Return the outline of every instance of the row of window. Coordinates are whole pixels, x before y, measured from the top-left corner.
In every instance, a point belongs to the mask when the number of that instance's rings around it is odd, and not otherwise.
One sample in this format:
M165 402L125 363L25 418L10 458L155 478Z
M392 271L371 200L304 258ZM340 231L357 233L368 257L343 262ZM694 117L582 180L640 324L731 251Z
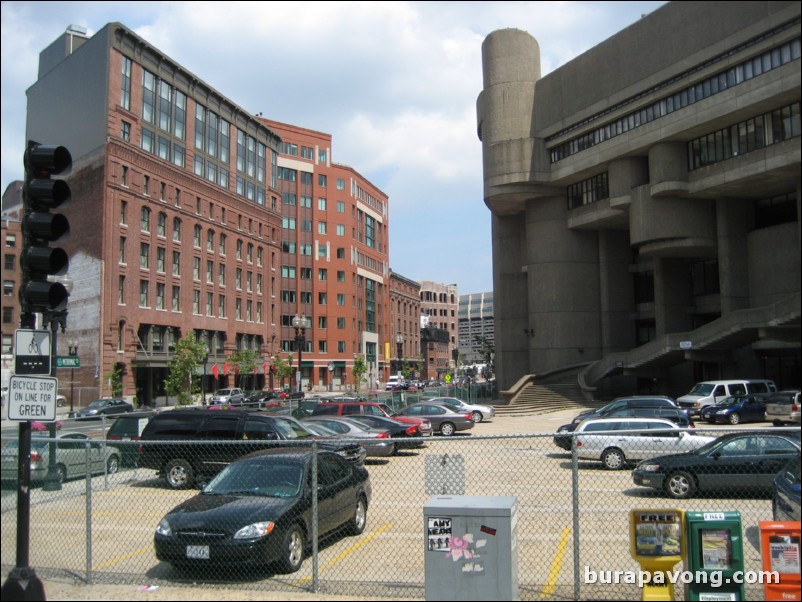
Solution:
M693 104L701 101L791 62L800 59L800 38L769 50L755 57L714 75L692 86L687 87L672 95L626 115L612 122L552 148L550 152L551 164L559 161ZM596 115L587 121L598 119L602 115ZM681 74L677 79L691 73ZM561 136L562 132L551 138ZM634 98L625 103L634 102Z
M756 116L733 125L705 135L688 142L688 167L690 171L710 165L800 136L800 102L796 103Z

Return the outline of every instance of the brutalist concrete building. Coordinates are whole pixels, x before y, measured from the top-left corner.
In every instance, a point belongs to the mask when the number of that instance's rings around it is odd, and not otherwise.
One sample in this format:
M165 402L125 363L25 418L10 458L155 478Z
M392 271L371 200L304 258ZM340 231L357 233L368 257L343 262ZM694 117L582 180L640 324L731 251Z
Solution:
M501 390L511 397L538 380L569 383L586 398L646 390L681 396L699 379L770 376L783 388L800 385L800 2L670 2L557 70L541 78L538 42L524 30L508 29L492 32L482 44L484 86L477 103L478 133L483 149L485 202L492 212L494 267L496 369Z

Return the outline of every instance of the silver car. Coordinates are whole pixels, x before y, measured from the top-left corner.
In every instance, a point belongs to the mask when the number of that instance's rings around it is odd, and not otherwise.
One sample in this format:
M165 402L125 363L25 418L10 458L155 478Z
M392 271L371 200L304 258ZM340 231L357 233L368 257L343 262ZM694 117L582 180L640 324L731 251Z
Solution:
M376 457L384 457L392 455L396 451L395 442L391 440L389 431L361 421L356 417L314 416L300 420L305 425L320 425L334 432L338 437L359 439L359 443L365 450L367 456Z
M101 440L94 440L82 433L71 432L58 434L56 444L56 474L59 482L63 483L68 479L76 477L85 477L89 465L91 474L103 473L114 474L120 469L120 455L118 451ZM31 442L31 482L43 482L49 470L50 442L45 438L33 436ZM12 440L2 448L2 480L16 480L18 473L18 440Z
M459 407L461 412L466 412L470 413L475 423L479 423L485 420L492 419L495 415L495 411L493 407L488 405L470 404L454 397L437 397L425 399L426 403L433 403L437 404L442 403L451 406Z
M765 412L765 420L772 423L776 426L781 426L785 423L800 424L800 391L789 390L773 392L766 401Z

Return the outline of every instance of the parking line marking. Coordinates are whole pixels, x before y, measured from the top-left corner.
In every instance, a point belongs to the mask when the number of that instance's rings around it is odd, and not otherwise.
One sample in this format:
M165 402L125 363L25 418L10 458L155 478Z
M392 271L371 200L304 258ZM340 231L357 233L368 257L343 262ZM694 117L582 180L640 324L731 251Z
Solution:
M348 555L367 543L377 536L392 528L392 523L387 523L372 533L367 537L357 542L336 556L331 560L319 568L319 573L332 566ZM312 580L312 576L300 578L299 580L299 584L305 583Z
M92 571L100 570L123 561L128 560L134 557L153 550L153 544L134 551L128 554L116 557L104 563L92 567Z
M553 562L552 562L546 584L541 591L540 598L551 597L554 593L558 577L560 572L568 541L570 532L570 528L565 528L562 533Z

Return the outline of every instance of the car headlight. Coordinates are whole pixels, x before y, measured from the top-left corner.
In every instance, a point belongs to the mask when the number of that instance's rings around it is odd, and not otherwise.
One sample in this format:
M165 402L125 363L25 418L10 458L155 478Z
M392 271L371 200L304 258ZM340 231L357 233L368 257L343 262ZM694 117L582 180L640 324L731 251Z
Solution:
M266 521L262 522L259 522L248 525L238 530L233 537L235 539L254 539L266 536L271 533L275 526L275 523L270 521Z
M166 537L170 537L173 535L170 524L166 519L162 519L157 526L156 531L157 534Z
M659 472L661 468L659 464L642 464L637 466L637 470L641 471L650 472Z
M98 410L96 409L91 409L86 413L91 414L97 414L98 412Z
M718 415L724 415L728 413L728 410L720 410L715 413Z

